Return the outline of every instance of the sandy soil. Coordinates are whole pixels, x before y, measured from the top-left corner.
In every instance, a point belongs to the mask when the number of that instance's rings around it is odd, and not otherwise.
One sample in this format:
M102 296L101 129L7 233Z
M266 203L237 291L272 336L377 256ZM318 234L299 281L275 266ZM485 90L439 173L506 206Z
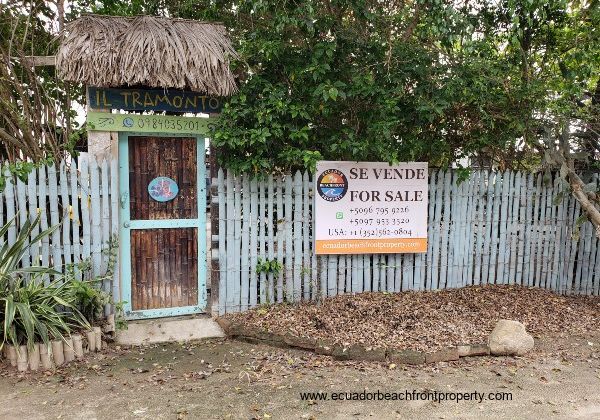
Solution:
M537 338L535 351L526 358L482 357L450 363L409 367L370 363L336 362L325 356L317 356L305 352L282 350L227 340L213 340L184 345L174 344L110 351L51 375L41 373L19 375L3 366L0 372L0 419L151 419L240 418L307 419L470 418L600 418L600 331L575 336L559 335ZM327 391L365 391L430 390L464 392L512 392L512 401L454 402L392 401L301 401L300 392Z

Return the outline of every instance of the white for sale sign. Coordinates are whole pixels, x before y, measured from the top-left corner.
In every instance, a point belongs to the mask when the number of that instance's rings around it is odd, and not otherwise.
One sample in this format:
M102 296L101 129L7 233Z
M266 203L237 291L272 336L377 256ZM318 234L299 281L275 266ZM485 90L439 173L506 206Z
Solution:
M314 216L316 254L360 254L383 253L419 253L427 251L428 188L428 164L424 162L411 162L392 165L376 162L357 162L319 161L316 168L315 185L315 203Z

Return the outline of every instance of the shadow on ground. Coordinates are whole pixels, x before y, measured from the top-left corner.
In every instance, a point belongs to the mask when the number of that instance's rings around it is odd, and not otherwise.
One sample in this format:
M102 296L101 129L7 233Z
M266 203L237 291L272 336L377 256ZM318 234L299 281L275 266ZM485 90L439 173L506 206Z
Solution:
M526 358L482 357L453 362L410 367L360 362L337 362L328 357L292 350L283 350L223 339L184 344L155 345L149 347L126 349L113 348L88 360L61 370L52 375L41 373L18 374L4 366L0 372L0 419L173 419L220 418L326 419L367 418L378 419L401 418L591 418L600 416L600 331L577 336L557 335L537 339L535 351ZM300 393L305 392L363 392L413 392L481 392L486 396L483 401L330 401L302 401ZM493 402L487 398L490 393L511 394L511 400Z

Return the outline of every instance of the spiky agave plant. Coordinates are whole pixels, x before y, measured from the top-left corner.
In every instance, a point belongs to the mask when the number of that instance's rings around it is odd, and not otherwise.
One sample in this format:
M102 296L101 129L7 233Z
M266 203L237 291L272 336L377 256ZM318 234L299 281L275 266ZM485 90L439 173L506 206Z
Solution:
M30 240L32 234L40 219L39 215L34 221L27 220L21 228L14 243L4 242L0 248L0 309L2 340L1 349L6 342L15 346L26 344L31 350L35 343L40 340L47 344L52 339L64 339L69 336L72 328L78 326L89 327L88 322L77 309L75 305L75 296L70 282L65 282L63 274L49 267L38 265L23 268L20 263L23 257L32 245L38 243L45 237L51 234L59 226L55 226L41 232ZM0 230L0 238L4 238L14 219L5 224ZM46 279L54 279L46 285L43 279Z

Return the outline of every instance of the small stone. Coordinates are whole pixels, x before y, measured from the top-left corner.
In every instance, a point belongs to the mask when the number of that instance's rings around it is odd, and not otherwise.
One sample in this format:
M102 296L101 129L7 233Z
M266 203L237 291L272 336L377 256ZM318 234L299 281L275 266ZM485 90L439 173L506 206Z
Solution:
M511 355L522 356L534 348L534 340L532 336L526 332L525 326L520 322L512 320L500 320L496 325L490 334L488 340L491 355Z

